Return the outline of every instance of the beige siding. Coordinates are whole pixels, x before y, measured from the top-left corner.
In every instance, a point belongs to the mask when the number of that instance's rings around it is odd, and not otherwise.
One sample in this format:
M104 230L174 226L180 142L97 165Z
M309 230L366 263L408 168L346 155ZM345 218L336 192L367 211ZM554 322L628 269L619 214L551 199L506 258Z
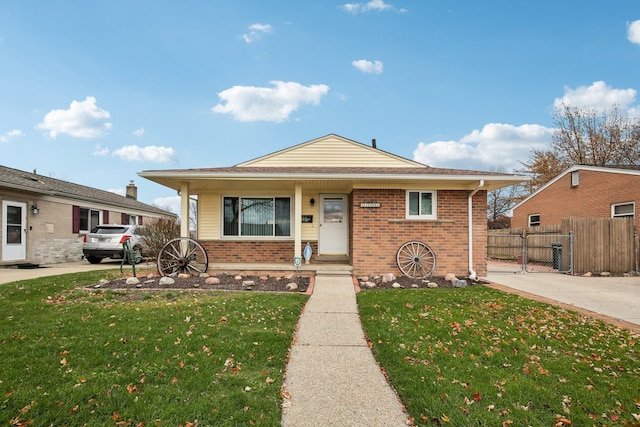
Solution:
M200 194L198 198L198 238L206 240L211 239L218 239L220 236L220 195L217 193L211 193L207 194Z
M376 167L425 167L417 163L371 147L333 135L329 136L303 144L256 159L243 163L237 166L262 167L353 167L357 166Z
M301 239L303 244L309 241L318 241L319 211L319 198L318 193L304 193L302 199L302 215L313 215L313 223L305 223L301 224L302 229L301 232ZM315 198L315 204L312 208L309 203L311 198Z

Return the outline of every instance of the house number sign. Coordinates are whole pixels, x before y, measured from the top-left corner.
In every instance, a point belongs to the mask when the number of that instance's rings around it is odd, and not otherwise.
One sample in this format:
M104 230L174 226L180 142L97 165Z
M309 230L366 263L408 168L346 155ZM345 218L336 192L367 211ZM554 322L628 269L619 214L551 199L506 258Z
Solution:
M380 208L380 203L378 202L364 202L360 204L360 207L365 208Z

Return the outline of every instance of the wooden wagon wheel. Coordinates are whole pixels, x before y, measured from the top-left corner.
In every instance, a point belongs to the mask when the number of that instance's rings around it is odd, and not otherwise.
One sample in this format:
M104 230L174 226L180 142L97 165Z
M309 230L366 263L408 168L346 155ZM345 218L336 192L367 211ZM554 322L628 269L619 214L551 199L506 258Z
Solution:
M208 257L206 252L202 246L196 241L185 237L172 239L163 246L158 255L157 262L157 266L159 273L163 276L167 276L172 274L185 273L196 275L206 272L208 267Z
M396 260L399 268L403 275L409 278L418 279L429 278L435 269L436 263L436 256L430 247L424 243L419 241L409 241L401 246L397 253Z

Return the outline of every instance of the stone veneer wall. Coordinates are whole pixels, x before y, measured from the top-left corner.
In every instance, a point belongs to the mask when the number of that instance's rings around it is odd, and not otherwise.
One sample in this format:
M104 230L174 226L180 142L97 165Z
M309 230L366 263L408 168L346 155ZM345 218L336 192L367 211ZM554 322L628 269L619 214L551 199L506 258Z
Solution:
M467 205L468 191L442 190L437 191L438 219L433 221L405 220L405 190L376 190L358 189L353 191L351 198L350 248L354 274L359 275L382 274L393 272L401 274L396 264L396 252L406 241L417 240L429 245L436 255L436 269L433 276L443 276L451 271L460 277L468 276L468 226ZM486 191L480 191L474 197L473 203L474 259L474 267L478 275L486 275ZM380 204L379 208L362 208L359 204L374 201Z

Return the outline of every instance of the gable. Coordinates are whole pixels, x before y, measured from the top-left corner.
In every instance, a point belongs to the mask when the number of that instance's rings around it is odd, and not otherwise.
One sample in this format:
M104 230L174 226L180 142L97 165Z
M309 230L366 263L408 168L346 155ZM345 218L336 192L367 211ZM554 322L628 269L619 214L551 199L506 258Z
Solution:
M427 166L345 138L332 134L326 136L283 150L236 165L240 167L352 167L356 166L369 167L380 167L423 168Z

